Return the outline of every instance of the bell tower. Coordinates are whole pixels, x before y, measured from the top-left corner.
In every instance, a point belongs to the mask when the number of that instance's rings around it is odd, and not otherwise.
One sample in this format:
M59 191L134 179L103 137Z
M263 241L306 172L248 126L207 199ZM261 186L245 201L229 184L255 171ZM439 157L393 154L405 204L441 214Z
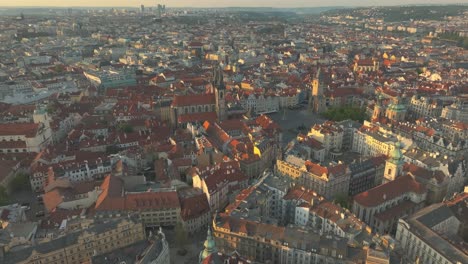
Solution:
M225 97L226 89L223 78L223 74L222 70L220 66L219 66L215 68L214 67L213 78L213 82L212 84L214 88L215 93L216 107L216 112L219 120L222 121L226 119L226 108Z
M380 91L377 97L376 103L374 107L372 118L371 122L372 121L378 121L380 118L382 114L382 105L383 97Z
M386 183L392 181L396 179L396 177L401 176L401 175L403 168L404 163L403 159L403 155L401 151L401 143L396 141L394 150L390 152L389 158L387 159L384 172L384 176L383 183Z
M322 79L323 81L321 70L319 66L316 74L313 78L310 85L311 85L311 95L309 99L309 108L313 110L313 112L319 112L321 111L321 107L323 96L323 86L321 83Z
M200 264L204 262L203 261L211 255L214 254L218 253L217 252L216 244L212 234L211 228L209 225L207 233L207 238L204 243L204 250L200 252L199 257L199 262Z

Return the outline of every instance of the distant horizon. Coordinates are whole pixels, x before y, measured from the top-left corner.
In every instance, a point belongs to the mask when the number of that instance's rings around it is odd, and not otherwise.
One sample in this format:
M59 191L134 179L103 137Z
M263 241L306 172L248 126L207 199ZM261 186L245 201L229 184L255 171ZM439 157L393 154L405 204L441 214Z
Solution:
M291 0L287 2L283 0L258 0L254 1L244 0L237 0L237 4L233 5L232 1L222 0L200 0L193 3L195 1L179 0L173 0L168 3L163 0L121 0L123 1L107 0L96 1L90 0L17 0L4 4L0 4L0 8L110 8L114 7L123 8L139 8L142 4L148 7L152 7L158 4L165 4L167 8L284 8L311 8L334 7L360 7L383 6L413 6L417 5L421 6L462 5L468 5L468 2L437 0L414 0L409 2L402 0L396 0L391 2L387 2L371 0L341 0L326 2L315 0ZM115 2L119 2L117 5Z

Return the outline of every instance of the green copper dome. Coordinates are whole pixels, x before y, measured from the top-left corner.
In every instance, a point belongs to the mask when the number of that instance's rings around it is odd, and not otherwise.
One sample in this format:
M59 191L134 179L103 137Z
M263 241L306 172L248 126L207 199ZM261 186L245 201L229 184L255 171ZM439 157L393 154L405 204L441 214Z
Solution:
M401 112L406 111L406 109L405 105L401 104L400 102L400 98L397 98L394 103L390 104L388 108L390 109L388 110L392 110L396 112Z
M204 243L204 249L200 254L200 262L207 258L208 257L212 254L217 252L216 245L212 235L211 229L209 226L207 234L207 238Z
M393 161L398 162L402 160L403 156L402 152L401 151L401 143L396 141L394 150L391 151L390 156L390 157Z

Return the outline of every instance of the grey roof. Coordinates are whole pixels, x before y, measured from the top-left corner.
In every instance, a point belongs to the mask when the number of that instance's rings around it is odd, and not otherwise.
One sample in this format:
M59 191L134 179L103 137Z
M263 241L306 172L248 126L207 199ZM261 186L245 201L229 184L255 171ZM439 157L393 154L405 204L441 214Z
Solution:
M117 226L123 219L119 218L120 219L104 220L95 220L94 224L88 228L78 231L69 233L63 236L53 240L35 245L30 247L21 249L17 251L10 251L5 254L2 264L13 264L18 263L24 261L29 258L34 250L37 252L44 254L68 247L73 245L77 243L78 239L83 232L94 233L98 234L102 233L107 232L116 228Z
M438 252L446 258L451 260L454 263L458 261L461 263L468 263L468 255L445 239L439 234L433 231L430 226L433 226L443 220L443 218L448 218L443 215L447 213L453 216L452 212L446 211L447 207L445 204L435 204L424 208L414 214L407 219L405 219L409 226L409 231L418 237L433 249ZM437 218L433 220L429 218L432 217ZM438 210L445 207L446 209Z
M439 207L434 210L433 210L428 213L423 215L416 219L419 221L423 224L429 228L431 228L435 226L449 218L453 215L452 211L446 206L445 205Z

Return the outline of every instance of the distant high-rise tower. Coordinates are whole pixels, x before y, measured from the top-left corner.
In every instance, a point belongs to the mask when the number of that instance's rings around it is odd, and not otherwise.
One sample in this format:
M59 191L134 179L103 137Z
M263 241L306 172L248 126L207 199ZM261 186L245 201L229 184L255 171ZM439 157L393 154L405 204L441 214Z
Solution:
M140 7L141 14L142 13L146 12L145 11L145 6L142 4Z

